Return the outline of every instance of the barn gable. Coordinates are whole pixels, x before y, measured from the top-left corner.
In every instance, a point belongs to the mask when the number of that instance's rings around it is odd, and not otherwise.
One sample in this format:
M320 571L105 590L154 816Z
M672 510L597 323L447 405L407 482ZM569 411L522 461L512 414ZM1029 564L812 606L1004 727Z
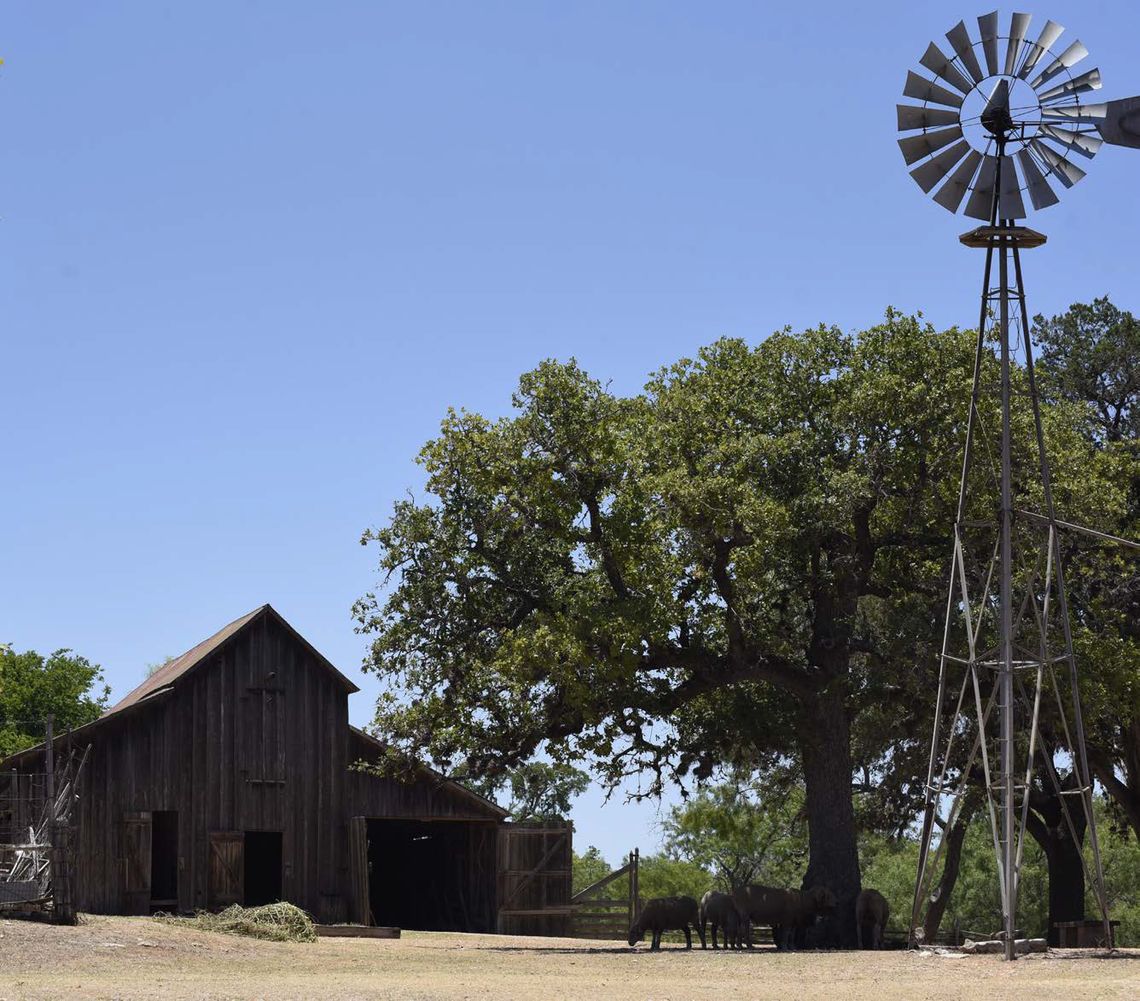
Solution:
M174 684L204 664L228 642L263 618L271 618L278 628L285 631L306 648L314 663L328 672L350 693L358 691L358 687L339 671L289 624L271 605L265 604L230 623L180 656L172 659L148 676L144 681L108 710L103 717L117 713L144 700Z

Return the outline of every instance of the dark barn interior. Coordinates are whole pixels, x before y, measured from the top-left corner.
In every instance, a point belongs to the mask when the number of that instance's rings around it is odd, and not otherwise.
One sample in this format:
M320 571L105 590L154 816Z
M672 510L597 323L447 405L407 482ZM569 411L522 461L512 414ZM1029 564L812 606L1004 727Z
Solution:
M489 822L448 820L432 821L388 819L368 819L369 897L375 923L415 930L452 931L495 931L496 848L497 826Z
M178 902L178 811L154 811L151 816L151 909L176 909Z
M282 831L246 831L244 839L244 906L258 906L277 902L282 899Z

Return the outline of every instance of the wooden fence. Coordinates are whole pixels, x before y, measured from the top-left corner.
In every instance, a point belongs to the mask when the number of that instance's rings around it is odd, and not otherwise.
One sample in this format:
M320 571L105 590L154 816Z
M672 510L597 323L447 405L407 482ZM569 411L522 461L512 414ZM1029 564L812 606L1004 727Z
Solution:
M603 878L573 895L571 899L572 912L571 935L578 938L603 939L625 939L632 924L640 914L640 905L638 879L639 871L639 852L635 848L629 855L625 864ZM627 893L622 897L604 895L604 891L623 878L627 880Z

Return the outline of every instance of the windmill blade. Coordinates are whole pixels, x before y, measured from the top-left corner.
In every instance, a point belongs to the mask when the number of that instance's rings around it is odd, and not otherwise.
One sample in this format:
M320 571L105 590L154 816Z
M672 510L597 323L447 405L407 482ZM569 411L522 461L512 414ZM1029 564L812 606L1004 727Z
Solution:
M973 88L972 82L965 77L953 64L951 60L941 51L935 43L931 42L926 52L920 61L922 65L966 96Z
M1081 41L1077 40L1070 45L1066 50L1043 70L1030 84L1035 90L1044 83L1064 70L1069 69L1088 55L1088 50Z
M1012 14L1006 53L1004 71L1004 75L1014 75L1029 24L1032 19L1032 15L1025 13L1016 13Z
M960 21L946 36L960 61L975 83L981 83L985 76L982 71L973 49L973 45L964 21Z
M1091 104L1083 104L1079 102L1074 104L1048 107L1042 109L1042 119L1048 121L1059 121L1069 124L1082 123L1099 125L1108 115L1109 103Z
M972 193L966 205L965 212L967 216L989 222L991 214L996 178L997 158L989 155L984 155L979 173L974 183Z
M1038 137L1030 141L1029 145L1042 159L1049 167L1051 172L1066 188L1070 188L1085 176L1084 171L1044 144Z
M989 75L996 75L1000 73L998 62L998 11L977 17L980 35Z
M1101 107L1105 108L1103 120L1095 123L1104 141L1116 145L1136 148L1140 148L1140 96L1109 102Z
M903 92L905 96L928 102L955 108L960 108L964 98L939 86L933 82L925 79L912 71L908 71L906 85Z
M903 153L905 161L908 165L912 164L963 137L962 127L955 125L954 127L932 132L927 132L898 140L898 144Z
M925 193L929 193L956 164L971 151L969 143L963 140L924 163L910 172L912 176Z
M1103 86L1099 69L1093 69L1075 78L1069 80L1038 95L1039 101L1046 102L1064 96L1077 94L1099 89Z
M934 196L934 201L952 213L956 213L982 161L982 155L971 149L967 156L954 171L946 182Z
M999 201L999 218L1004 219L1024 219L1027 215L1020 192L1020 182L1016 172L1013 159L1007 156L1003 160L1001 167L1001 189Z
M907 131L917 129L923 129L957 124L959 120L958 112L931 107L906 105L897 105L898 131Z
M1027 45L1025 60L1017 75L1022 79L1026 79L1036 66L1044 54L1049 51L1063 33L1065 28L1050 20L1045 25L1036 42Z
M1058 203L1059 199L1049 186L1045 177L1036 163L1024 148L1016 154L1027 183L1029 197L1035 210L1040 210Z
M1041 131L1044 136L1063 145L1068 149L1090 159L1094 157L1103 144L1103 140L1089 134L1074 131L1047 124L1041 126Z

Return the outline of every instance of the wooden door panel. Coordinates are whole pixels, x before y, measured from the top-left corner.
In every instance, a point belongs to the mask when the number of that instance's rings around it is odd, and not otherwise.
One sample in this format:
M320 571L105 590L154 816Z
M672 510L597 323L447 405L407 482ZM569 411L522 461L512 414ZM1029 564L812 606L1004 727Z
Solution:
M374 924L370 904L370 884L368 866L368 851L367 820L363 817L349 818L350 901L352 920L363 925L370 925Z
M209 832L208 888L208 906L212 909L219 909L244 900L244 832Z
M151 870L152 819L149 811L124 813L120 827L122 895L124 913L136 915L149 913L151 893Z

